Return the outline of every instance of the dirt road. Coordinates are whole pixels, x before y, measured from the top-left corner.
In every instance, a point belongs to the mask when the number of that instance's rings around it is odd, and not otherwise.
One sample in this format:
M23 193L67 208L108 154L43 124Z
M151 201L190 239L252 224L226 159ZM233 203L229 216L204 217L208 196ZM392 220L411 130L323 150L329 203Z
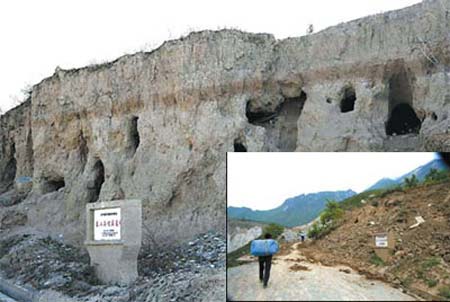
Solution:
M393 288L387 284L379 281L369 280L347 267L328 267L309 262L297 249L295 243L287 254L274 257L268 288L264 289L258 278L259 274L259 268L257 262L251 263L228 269L227 283L229 296L232 300L269 300L292 300L366 300L370 301L383 300L396 300L403 301L416 299L397 289Z

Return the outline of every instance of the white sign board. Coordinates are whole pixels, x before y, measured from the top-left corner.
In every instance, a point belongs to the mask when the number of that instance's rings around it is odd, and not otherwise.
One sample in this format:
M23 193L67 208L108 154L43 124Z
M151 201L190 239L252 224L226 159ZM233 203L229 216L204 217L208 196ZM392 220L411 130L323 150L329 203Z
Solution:
M388 236L386 235L376 235L375 238L375 243L376 247L388 247Z
M94 210L94 240L121 240L121 208L111 208L113 209L108 209Z

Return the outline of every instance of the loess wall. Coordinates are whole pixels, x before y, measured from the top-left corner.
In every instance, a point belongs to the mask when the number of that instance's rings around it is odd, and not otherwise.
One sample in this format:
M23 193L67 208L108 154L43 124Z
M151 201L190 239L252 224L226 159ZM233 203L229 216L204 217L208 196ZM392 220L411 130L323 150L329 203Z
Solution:
M81 242L83 238L84 208L87 202L128 198L141 198L144 205L145 237L170 244L211 229L225 231L225 183L227 151L449 151L450 75L450 1L429 1L401 10L373 16L338 25L309 36L279 40L268 34L251 34L233 30L197 32L181 39L167 42L152 52L124 56L111 63L74 70L57 69L54 75L33 87L31 101L1 116L0 183L4 191L11 188L14 179L23 176L33 176L33 197L63 190L61 224L74 226L61 229L69 240ZM14 161L15 170L6 167Z

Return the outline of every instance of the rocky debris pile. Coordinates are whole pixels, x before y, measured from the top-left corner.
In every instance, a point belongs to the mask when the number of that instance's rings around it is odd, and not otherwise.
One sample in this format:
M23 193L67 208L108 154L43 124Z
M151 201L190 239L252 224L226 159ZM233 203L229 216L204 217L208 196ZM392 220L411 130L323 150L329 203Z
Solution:
M11 190L4 193L0 194L0 207L4 206L5 207L11 206L17 204L21 202L26 198L27 194L25 193L18 192L15 190Z
M89 257L86 252L48 237L43 238L33 235L12 236L0 242L0 269L4 276L12 279L18 284L30 285L44 293L51 291L55 291L72 297L73 301L98 302L153 301L212 301L223 300L225 296L225 263L226 245L224 236L213 231L200 235L190 241L175 247L150 251L150 249L143 247L138 263L140 276L134 283L128 286L104 285L99 284L92 269L89 265Z
M115 286L99 289L96 295L83 297L81 301L92 302L111 302L134 301L140 302L165 301L220 301L225 299L225 256L226 244L223 235L211 232L200 235L190 241L175 247L155 250L145 246L140 255L138 263L140 276L136 282L129 286Z
M144 246L139 257L138 266L140 276L136 282L129 286L115 286L99 289L95 295L85 297L80 301L93 302L111 302L134 301L140 302L165 301L217 301L224 300L225 294L225 263L226 245L224 236L213 231L200 235L190 241L175 247L160 249L152 249Z
M226 246L224 236L210 232L198 236L198 237L182 245L173 248L154 250L145 246L139 257L139 274L153 278L157 277L162 274L182 272L187 272L198 273L200 269L206 267L213 268L221 268L225 266L225 258Z
M98 284L97 280L92 269L89 265L89 258L87 254L72 246L64 244L48 237L42 238L30 235L23 235L21 236L15 236L2 240L0 246L0 268L4 273L6 278L14 278L18 283L30 285L38 290L43 289L54 289L69 295L80 294L86 294L90 292L92 286Z
M4 213L0 218L0 229L8 229L15 226L20 226L25 225L28 219L28 216L23 212L15 210L8 210L4 212Z

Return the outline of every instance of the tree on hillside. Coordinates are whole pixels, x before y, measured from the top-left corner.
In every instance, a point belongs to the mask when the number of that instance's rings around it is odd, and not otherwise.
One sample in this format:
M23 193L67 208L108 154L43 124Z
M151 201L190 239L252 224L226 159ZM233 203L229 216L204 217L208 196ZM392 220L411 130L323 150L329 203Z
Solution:
M323 225L328 225L340 219L343 215L344 211L340 206L338 202L332 200L328 200L325 209L320 216L320 220Z
M434 183L446 180L450 178L450 172L447 170L439 170L431 168L429 172L425 177L425 183L431 184L429 183Z
M339 222L344 215L344 211L338 202L332 200L328 200L325 208L323 212L321 213L319 221L314 223L308 232L308 237L315 239L321 238L337 227Z
M435 180L436 180L438 174L439 174L437 169L431 168L429 172L425 177L425 181L427 182L431 182Z
M419 182L418 179L414 173L410 178L406 177L404 181L404 184L406 188L411 188L417 186Z
M283 232L284 231L284 227L280 225L273 223L271 223L263 229L263 237L266 233L270 233L274 239L278 238Z

